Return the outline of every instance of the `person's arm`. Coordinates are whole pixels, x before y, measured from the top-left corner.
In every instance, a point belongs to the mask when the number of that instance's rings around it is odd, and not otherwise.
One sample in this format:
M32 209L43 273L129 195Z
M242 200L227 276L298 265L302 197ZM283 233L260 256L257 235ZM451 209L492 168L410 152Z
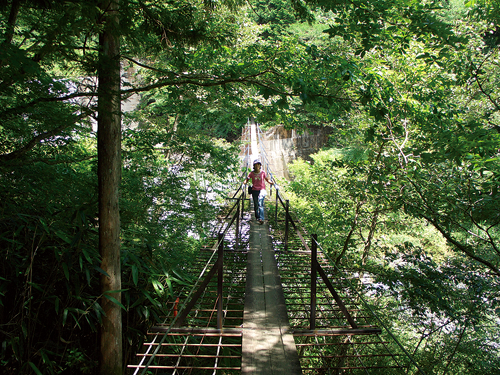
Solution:
M267 175L264 176L264 177L267 182L271 185L274 185L274 183L268 179Z
M253 172L250 172L250 173L247 177L244 183L244 185L246 185L251 177L251 173Z

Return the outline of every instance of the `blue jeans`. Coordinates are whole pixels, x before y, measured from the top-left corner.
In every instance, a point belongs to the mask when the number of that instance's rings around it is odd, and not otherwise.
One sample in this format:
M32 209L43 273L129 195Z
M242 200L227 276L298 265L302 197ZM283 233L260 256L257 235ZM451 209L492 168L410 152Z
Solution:
M260 190L252 190L252 196L254 204L254 206L255 216L257 220L264 220L264 200L265 196L260 196Z

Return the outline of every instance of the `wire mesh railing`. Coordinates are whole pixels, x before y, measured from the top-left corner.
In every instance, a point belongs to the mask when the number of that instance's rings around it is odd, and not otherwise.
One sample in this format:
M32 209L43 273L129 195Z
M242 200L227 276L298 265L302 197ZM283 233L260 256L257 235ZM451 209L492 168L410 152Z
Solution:
M149 330L144 346L144 351L138 355L138 364L128 366L130 374L168 373L175 374L193 373L200 374L211 374L221 370L228 374L238 374L241 369L241 330L237 329L243 323L243 314L246 262L246 253L248 245L248 234L241 222L241 214L244 203L244 193L240 187L228 201L228 210L220 220L216 230L217 238L202 248L197 257L184 267L185 272L192 275L195 281L189 289L185 287L175 291L169 315L164 318L163 324L157 324Z

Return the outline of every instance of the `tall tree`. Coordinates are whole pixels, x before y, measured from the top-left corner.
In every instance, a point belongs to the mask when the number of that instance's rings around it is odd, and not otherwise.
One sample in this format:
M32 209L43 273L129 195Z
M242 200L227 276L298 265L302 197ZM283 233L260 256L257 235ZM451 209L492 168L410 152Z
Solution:
M118 375L123 373L122 330L121 297L120 230L119 192L121 171L121 94L119 12L119 0L108 0L99 5L102 12L102 30L99 37L98 94L98 169L99 209L99 247L102 260L101 267L104 272L101 276L101 289L102 295L101 304L104 314L101 327L101 354L100 373L104 375Z

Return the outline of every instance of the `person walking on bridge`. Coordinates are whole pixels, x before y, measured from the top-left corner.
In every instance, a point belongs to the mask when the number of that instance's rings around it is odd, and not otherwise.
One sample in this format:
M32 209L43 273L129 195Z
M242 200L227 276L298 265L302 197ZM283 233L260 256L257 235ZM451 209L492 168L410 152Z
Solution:
M268 179L266 173L263 171L261 171L262 165L258 159L253 162L253 171L249 173L244 183L245 186L250 179L252 179L252 196L254 204L255 217L259 224L263 224L264 220L264 201L266 194L265 185L265 181L274 186L274 183Z

